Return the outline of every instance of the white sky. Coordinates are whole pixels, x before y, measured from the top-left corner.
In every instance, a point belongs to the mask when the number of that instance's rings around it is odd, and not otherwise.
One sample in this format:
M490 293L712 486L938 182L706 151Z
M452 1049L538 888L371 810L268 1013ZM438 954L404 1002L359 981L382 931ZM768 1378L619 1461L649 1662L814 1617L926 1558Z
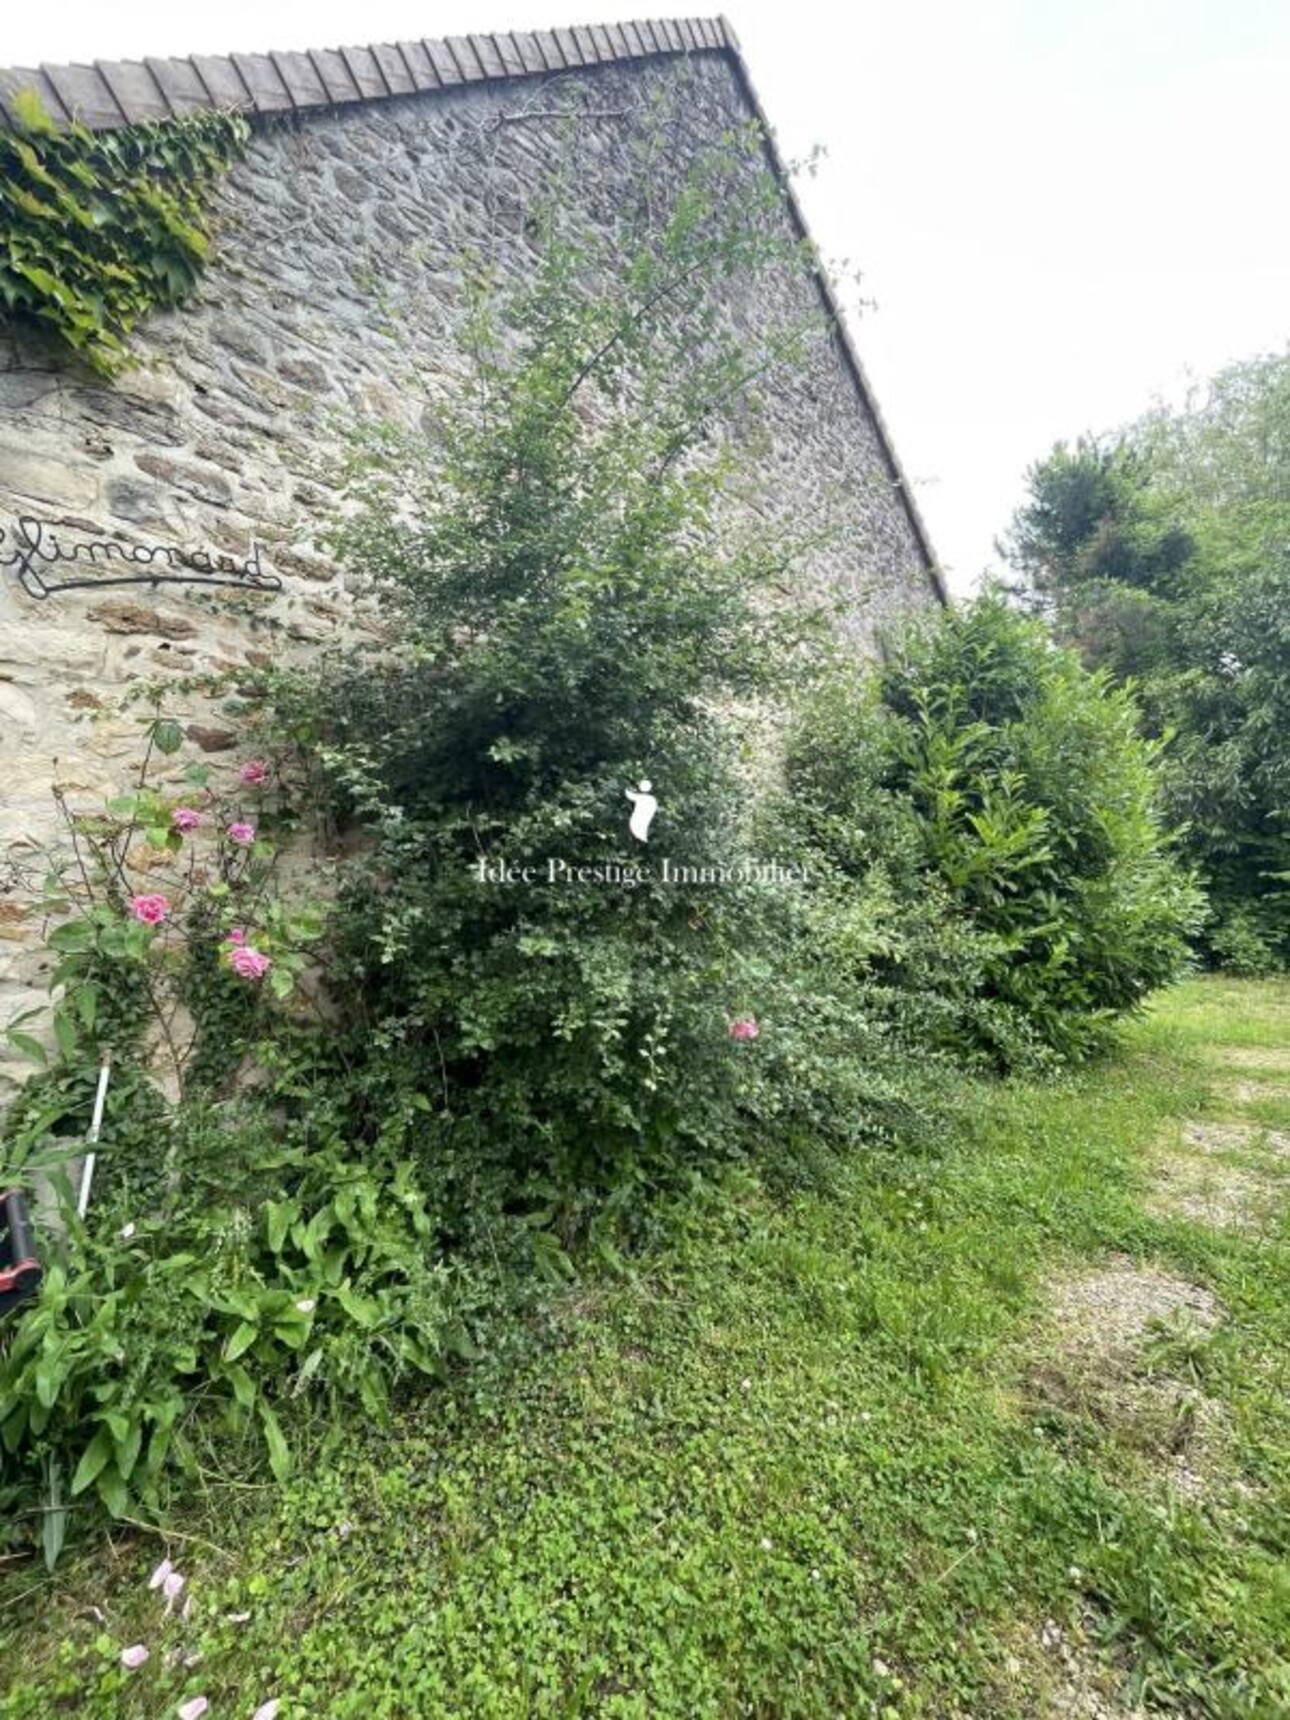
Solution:
M992 558L991 544L1021 497L1024 468L1058 439L1135 417L1153 398L1232 359L1283 346L1290 337L1290 223L1285 220L1290 32L1288 0L893 0L850 9L816 0L726 0L755 82L790 158L823 144L829 157L800 193L824 252L864 269L861 294L877 303L853 318L859 347L952 584L962 591ZM301 47L648 16L650 1L580 0L570 16L557 0L448 0L435 8L408 0L229 0L192 10L152 0L68 0L20 9L9 0L0 16L0 64Z

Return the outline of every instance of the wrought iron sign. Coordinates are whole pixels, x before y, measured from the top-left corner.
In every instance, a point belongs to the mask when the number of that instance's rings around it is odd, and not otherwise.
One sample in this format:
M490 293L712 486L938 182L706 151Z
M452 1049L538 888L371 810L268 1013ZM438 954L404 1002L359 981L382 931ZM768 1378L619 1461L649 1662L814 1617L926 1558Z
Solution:
M7 539L14 545L9 553L0 555L0 567L16 568L18 582L29 595L40 600L62 591L133 585L185 584L271 592L283 589L281 577L261 565L261 545L253 540L250 553L244 560L220 552L161 545L130 545L104 539L64 545L42 521L20 516L12 533L0 528L0 545Z

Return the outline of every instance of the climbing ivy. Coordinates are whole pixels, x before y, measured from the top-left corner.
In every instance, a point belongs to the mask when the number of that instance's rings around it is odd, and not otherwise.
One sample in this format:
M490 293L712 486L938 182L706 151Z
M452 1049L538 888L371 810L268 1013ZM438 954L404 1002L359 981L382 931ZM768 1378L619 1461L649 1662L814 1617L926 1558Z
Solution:
M126 338L139 320L154 309L178 305L191 293L209 252L208 204L212 186L244 149L250 131L242 117L217 111L97 133L77 124L60 131L31 89L16 97L17 128L0 134L0 319L49 327L101 374L111 376L128 361Z

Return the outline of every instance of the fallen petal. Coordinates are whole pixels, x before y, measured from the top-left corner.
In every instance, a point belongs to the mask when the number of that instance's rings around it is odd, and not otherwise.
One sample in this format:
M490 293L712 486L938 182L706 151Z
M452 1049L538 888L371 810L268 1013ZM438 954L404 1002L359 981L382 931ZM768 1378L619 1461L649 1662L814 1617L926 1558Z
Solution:
M203 1695L198 1695L183 1703L178 1710L178 1720L201 1720L201 1716L205 1715L209 1708L209 1700Z
M172 1562L166 1557L154 1570L149 1579L148 1587L154 1590L161 1586L171 1573L173 1569Z
M275 1720L279 1712L280 1704L279 1699L274 1698L264 1703L253 1712L252 1720Z
M127 1670L134 1670L146 1663L150 1656L150 1652L144 1644L140 1643L123 1649L120 1656L121 1663Z

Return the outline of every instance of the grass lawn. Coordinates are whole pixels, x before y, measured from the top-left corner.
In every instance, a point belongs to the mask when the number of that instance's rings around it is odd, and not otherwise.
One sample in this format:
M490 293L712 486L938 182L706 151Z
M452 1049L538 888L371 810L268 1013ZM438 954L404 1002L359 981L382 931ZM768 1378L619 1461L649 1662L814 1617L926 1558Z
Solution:
M436 1717L927 1717L1011 1720L1163 1711L1267 1720L1290 1714L1290 1243L1279 1177L1289 1172L1290 985L1194 981L1160 999L1117 1056L1065 1082L965 1088L935 1155L866 1158L833 1171L814 1189L776 1198L750 1179L698 1198L674 1245L628 1278L579 1288L557 1312L553 1342L529 1349L511 1373L419 1399L386 1434L355 1427L284 1490L214 1488L167 1537L118 1527L111 1542L73 1548L51 1579L34 1566L11 1567L0 1586L6 1720L167 1716L200 1691L218 1720L280 1697L280 1720ZM1260 1196L1206 1221L1162 1177L1177 1162ZM188 1574L192 1617L167 1622L146 1577L164 1551ZM138 1672L119 1668L121 1647L143 1641L152 1657Z

